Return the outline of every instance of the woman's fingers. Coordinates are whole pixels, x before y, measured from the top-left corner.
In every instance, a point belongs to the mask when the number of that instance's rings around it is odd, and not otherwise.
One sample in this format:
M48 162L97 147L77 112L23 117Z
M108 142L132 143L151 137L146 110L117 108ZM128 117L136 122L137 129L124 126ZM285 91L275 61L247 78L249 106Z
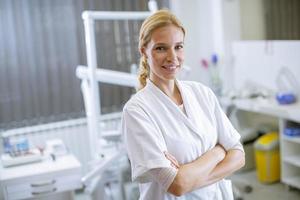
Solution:
M171 165L171 166L177 169L180 167L175 166L172 162Z
M179 168L180 167L178 162L175 157L168 153L169 152L164 152L165 155L167 159L171 161L171 166L176 167L174 168Z
M174 157L169 154L165 154L166 158L171 161L171 166L177 168L179 168L179 165L177 161Z

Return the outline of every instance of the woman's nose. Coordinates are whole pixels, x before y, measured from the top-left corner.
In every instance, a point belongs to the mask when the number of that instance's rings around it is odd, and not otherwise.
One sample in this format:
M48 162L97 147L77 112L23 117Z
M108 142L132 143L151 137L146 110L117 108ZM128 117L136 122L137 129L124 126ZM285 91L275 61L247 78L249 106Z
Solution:
M177 56L176 57L176 52L173 50L169 50L167 56L167 61L175 61Z

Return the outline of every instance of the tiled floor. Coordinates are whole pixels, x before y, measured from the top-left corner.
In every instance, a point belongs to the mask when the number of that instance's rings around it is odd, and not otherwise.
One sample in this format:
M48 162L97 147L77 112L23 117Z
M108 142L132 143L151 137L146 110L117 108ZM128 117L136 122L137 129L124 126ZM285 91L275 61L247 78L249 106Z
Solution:
M243 191L244 185L248 185L252 187L252 192L249 193L241 192L241 196L243 200L300 200L300 190L294 189L290 189L286 186L280 183L270 184L266 185L261 183L257 181L255 171L249 171L251 172L246 172L234 175L230 177L233 181L234 186L238 186L235 188L239 188L239 191ZM85 193L77 193L76 196L76 200L94 200L89 197L90 196L83 194ZM119 199L115 199L113 200L117 200Z

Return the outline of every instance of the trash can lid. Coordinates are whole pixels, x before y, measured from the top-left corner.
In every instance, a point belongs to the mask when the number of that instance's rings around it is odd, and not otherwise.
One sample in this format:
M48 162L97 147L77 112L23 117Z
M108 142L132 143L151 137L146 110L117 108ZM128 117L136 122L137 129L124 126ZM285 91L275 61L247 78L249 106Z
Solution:
M279 147L279 136L278 132L269 132L271 133L266 133L266 134L262 136L255 142L254 147L259 150L265 150L265 151L274 149Z

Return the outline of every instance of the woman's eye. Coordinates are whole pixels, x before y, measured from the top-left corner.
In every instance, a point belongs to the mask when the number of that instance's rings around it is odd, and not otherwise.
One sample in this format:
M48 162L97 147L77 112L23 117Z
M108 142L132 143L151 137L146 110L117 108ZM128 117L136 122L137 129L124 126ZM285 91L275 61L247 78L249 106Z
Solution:
M158 46L160 47L156 47L155 50L160 51L166 50L165 49L165 47L164 47Z
M177 49L182 49L183 47L183 45L178 45L174 48Z

